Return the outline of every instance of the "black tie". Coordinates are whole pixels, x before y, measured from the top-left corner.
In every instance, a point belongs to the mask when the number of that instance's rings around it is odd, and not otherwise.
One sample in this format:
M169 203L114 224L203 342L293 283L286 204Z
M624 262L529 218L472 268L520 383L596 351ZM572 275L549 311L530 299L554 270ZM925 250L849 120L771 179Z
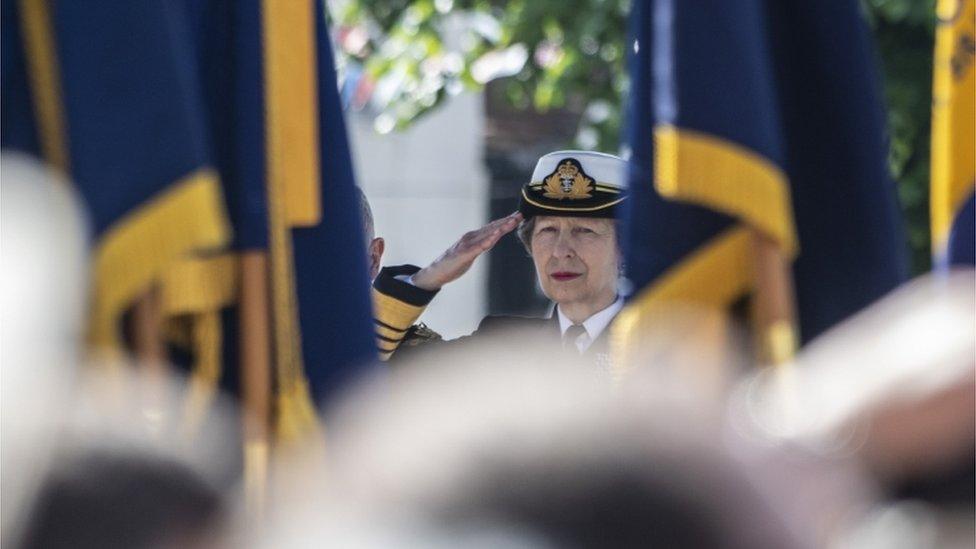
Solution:
M575 324L567 328L567 329L563 336L563 347L578 352L578 348L574 345L579 336L586 333L584 326Z

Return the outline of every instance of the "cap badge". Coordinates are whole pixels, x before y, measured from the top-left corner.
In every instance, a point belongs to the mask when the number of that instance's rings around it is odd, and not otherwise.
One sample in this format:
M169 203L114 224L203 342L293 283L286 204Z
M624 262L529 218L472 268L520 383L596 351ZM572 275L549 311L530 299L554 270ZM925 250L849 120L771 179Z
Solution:
M559 200L568 199L575 200L591 198L593 190L593 179L587 176L576 159L568 158L561 162L553 172L544 179L544 197Z

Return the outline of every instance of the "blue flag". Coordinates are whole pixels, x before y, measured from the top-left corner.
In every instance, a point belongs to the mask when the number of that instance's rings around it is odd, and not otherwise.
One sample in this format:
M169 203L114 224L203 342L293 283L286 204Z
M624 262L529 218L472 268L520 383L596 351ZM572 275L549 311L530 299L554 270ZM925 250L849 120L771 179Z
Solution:
M123 3L19 2L3 1L2 146L40 156L69 173L92 214L96 239L95 342L118 346L118 316L139 292L159 281L166 315L192 319L191 342L194 366L212 386L222 370L232 378L237 377L239 253L265 250L269 256L270 320L280 426L283 431L300 432L315 421L314 403L326 401L375 359L362 227L323 5L314 1L214 0L178 3L144 0Z
M329 35L321 1L262 2L258 0L211 0L207 2L188 2L211 134L235 236L233 252L266 251L269 261L271 343L276 392L279 436L289 440L307 435L316 423L316 405L328 404L334 395L375 361L364 235L336 79ZM238 307L231 307L223 313L224 369L227 385L237 386ZM223 258L209 258L206 278L213 281ZM197 311L200 321L215 314L211 311Z
M363 366L375 361L376 357L369 275L366 263L366 247L359 196L357 192L339 93L332 48L324 11L324 2L315 1L315 18L318 102L321 161L321 221L315 225L293 229L296 284L303 335L303 353L307 372L316 397L326 399L358 373Z
M870 37L854 2L831 0L797 3L757 0L714 1L637 0L632 12L633 53L627 139L631 153L630 196L620 228L628 277L633 286L628 315L636 315L656 303L685 302L726 309L756 289L753 244L755 231L774 242L791 259L801 337L806 341L888 292L906 278L904 240L894 186L886 167L886 136Z
M182 6L168 2L144 0L119 3L43 0L24 2L2 1L2 120L0 145L37 156L67 174L83 199L94 230L94 280L90 337L94 346L113 349L121 346L119 321L124 310L178 259L195 250L221 248L230 238L217 176L211 166L201 98L196 83L196 68Z
M306 383L316 404L327 405L338 391L376 362L371 305L363 228L338 88L331 45L322 2L310 2L314 16L311 21L314 39L310 43L315 79L316 150L321 162L313 182L321 194L320 219L288 220L275 215L275 204L271 205L271 249L273 293L278 307L286 300L294 299L296 317L289 319L275 316L278 327L293 325L292 333L276 333L279 403L279 436L287 439L302 434L306 407L301 404ZM293 268L293 280L283 280L278 274ZM281 349L291 343L293 350L283 354ZM294 226L281 233L284 224ZM299 195L310 194L300 190Z

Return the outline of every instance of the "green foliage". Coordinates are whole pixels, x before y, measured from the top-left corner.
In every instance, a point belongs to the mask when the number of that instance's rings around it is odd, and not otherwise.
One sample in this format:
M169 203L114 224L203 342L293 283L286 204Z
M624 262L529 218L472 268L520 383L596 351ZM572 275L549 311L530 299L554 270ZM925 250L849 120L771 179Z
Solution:
M382 132L403 128L464 89L479 89L490 80L503 79L506 100L518 109L563 109L582 115L576 141L583 148L612 152L619 150L623 100L627 85L625 58L627 0L348 0L335 14L339 29L340 68L361 67L375 86L370 105L378 112L375 127ZM896 181L907 224L914 273L929 269L928 177L934 0L861 0L875 35L883 72L891 142L889 166Z
M934 0L866 0L865 4L868 20L874 32L883 70L890 136L889 166L898 186L898 192L907 226L907 236L911 251L912 271L916 274L930 270L929 170L931 119L932 57L934 40L935 10Z
M628 0L354 0L345 4L337 13L341 62L361 65L377 87L371 105L379 111L376 126L381 132L403 127L464 89L479 89L490 80L505 78L505 97L515 108L540 110L564 109L582 113L592 103L593 129L582 134L595 141L589 147L615 151L619 140L619 114L617 105L626 85L625 56L623 48Z

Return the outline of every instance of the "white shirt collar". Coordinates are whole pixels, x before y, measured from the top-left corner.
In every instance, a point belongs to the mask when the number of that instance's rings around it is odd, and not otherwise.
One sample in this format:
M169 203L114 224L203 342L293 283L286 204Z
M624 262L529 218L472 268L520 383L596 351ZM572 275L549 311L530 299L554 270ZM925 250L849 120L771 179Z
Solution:
M588 336L588 340L580 351L585 351L589 344L596 340L600 335L604 331L624 305L624 299L619 296L611 305L587 318L582 324ZM563 336L567 329L574 324L569 318L565 316L557 305L556 310L560 326L560 332Z

